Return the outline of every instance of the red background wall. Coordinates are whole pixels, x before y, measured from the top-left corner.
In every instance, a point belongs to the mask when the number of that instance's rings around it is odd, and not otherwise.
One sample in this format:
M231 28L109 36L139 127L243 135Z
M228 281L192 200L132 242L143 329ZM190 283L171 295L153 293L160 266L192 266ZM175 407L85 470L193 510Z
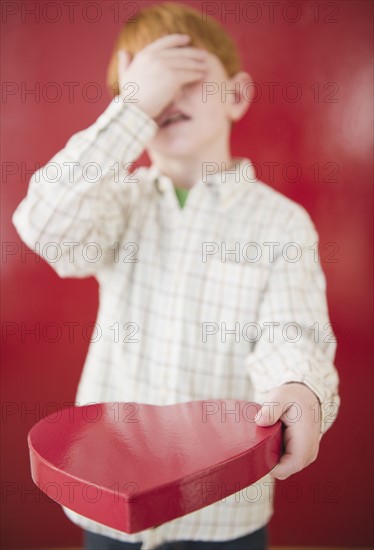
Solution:
M276 513L271 523L271 542L276 545L371 546L372 404L371 272L372 80L372 4L368 1L345 1L335 2L241 2L205 3L234 35L242 51L244 62L257 84L258 98L233 133L233 153L247 156L258 164L260 178L302 204L310 213L320 234L322 260L327 278L329 306L339 343L336 363L341 379L340 389L342 402L338 420L322 441L319 459L304 471L277 485ZM27 254L11 223L11 215L25 194L31 173L61 149L72 134L90 125L110 102L104 86L107 61L122 20L138 5L126 2L80 2L70 22L67 6L61 3L61 19L52 2L3 2L3 88L3 155L2 200L3 247L2 266L3 276L2 461L3 549L79 545L81 531L67 519L59 506L41 494L31 481L26 437L29 428L42 416L73 401L91 333L86 325L94 321L97 307L97 286L95 280L60 279L36 254ZM95 89L84 87L91 81L102 88L102 98L94 102ZM23 96L22 90L40 85L40 93ZM24 332L40 323L41 338ZM78 322L75 337L70 339L67 323ZM71 99L64 81L78 83ZM41 19L24 11L35 8L42 10ZM61 338L53 342L56 333L50 323L61 330ZM54 102L55 89L62 91L61 98ZM277 163L272 177L268 163ZM269 93L270 86L274 86L274 98Z

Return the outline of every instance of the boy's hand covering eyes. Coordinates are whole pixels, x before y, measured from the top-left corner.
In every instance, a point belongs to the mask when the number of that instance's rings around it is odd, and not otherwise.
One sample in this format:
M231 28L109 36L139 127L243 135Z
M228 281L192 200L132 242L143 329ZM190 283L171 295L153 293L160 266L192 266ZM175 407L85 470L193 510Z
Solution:
M137 53L131 61L128 52L123 49L118 51L118 67L120 96L124 98L136 89L135 94L131 94L131 101L152 118L157 117L173 100L176 94L182 86L202 80L206 72L207 66L207 56L205 50L187 46L191 39L188 35L176 34L171 34L154 41ZM133 84L131 88L125 88L129 83Z
M317 457L319 449L321 420L315 416L315 405L318 400L317 396L304 384L294 382L279 386L267 393L266 400L255 418L257 425L265 427L272 425L280 419L285 427L283 436L285 451L277 465L270 471L270 475L276 479L283 480L298 472L313 462Z

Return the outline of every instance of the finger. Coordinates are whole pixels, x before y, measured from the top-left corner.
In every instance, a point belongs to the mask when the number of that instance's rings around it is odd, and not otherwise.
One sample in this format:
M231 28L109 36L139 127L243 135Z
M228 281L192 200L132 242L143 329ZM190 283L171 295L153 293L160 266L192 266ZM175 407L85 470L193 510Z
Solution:
M206 71L185 69L181 70L177 68L176 71L178 73L179 83L181 86L190 83L198 82L203 80L206 74Z
M279 401L272 401L268 400L270 401L266 401L260 409L255 417L256 424L260 426L270 426L276 423L280 418L282 414L283 408L283 402Z
M145 47L144 50L151 51L156 51L180 45L181 46L187 44L191 39L189 35L181 34L169 34L158 39L152 42Z
M167 65L168 68L174 70L191 70L203 72L207 71L207 65L198 61L186 59L187 60L183 60L171 59L173 60L168 60Z
M188 58L198 60L207 60L207 50L191 47L185 47L183 48L171 48L163 51L158 54L165 59L174 58L180 59L183 58Z

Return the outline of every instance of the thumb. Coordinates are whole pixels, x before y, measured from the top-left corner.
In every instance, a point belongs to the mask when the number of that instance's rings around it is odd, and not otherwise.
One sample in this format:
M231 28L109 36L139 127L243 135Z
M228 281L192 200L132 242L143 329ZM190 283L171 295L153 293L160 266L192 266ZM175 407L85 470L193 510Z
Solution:
M255 421L258 426L270 426L276 423L279 419L282 413L282 410L279 402L266 402L259 410L255 417Z

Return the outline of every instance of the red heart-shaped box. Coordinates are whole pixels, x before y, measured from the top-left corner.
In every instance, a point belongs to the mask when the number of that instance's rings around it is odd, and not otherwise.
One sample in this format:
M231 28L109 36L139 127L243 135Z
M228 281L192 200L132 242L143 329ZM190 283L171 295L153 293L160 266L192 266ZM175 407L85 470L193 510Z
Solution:
M133 533L155 526L200 509L249 486L269 472L279 461L282 448L282 425L280 421L269 427L258 427L253 419L260 408L259 404L238 400L213 400L209 401L194 401L164 406L136 403L104 403L66 408L44 418L32 427L28 435L32 477L35 484L53 500L80 514L117 530Z

